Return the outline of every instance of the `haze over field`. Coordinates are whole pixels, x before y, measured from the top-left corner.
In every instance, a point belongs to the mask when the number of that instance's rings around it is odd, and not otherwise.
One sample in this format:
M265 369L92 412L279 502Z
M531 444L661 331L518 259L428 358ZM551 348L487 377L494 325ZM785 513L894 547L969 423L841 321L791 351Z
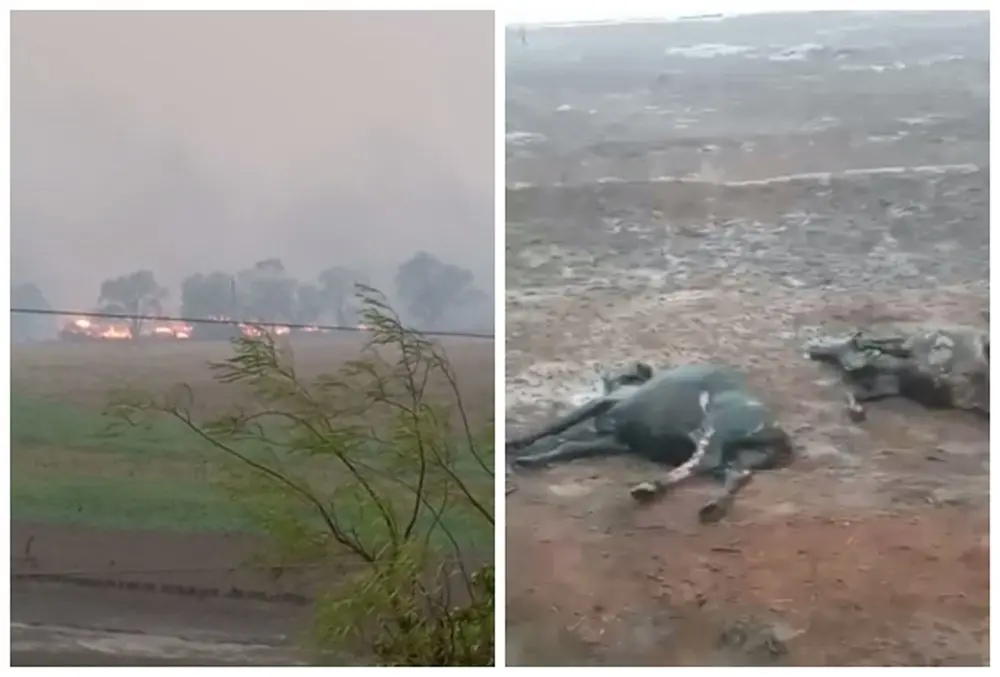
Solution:
M366 270L374 283L389 289L396 266L420 249L473 271L480 289L493 290L494 85L493 74L493 21L490 13L254 13L246 12L70 13L17 12L12 18L12 278L39 284L53 307L92 308L102 280L141 268L151 269L172 294L168 307L176 305L178 284L186 275L205 270L234 271L269 257L280 258L291 274L306 278L335 263Z

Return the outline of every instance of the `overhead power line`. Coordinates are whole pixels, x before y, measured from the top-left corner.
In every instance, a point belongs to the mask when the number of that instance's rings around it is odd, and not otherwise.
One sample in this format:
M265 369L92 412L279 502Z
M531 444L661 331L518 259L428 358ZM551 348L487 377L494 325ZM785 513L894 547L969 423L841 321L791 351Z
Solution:
M156 322L175 322L188 324L243 325L258 327L286 327L290 329L308 329L328 331L355 332L367 331L360 326L347 326L295 323L264 322L238 319L196 318L144 315L135 315L95 311L80 311L22 308L11 308L11 313L59 316L74 316L113 319L129 321L136 320ZM454 331L426 331L415 329L421 333L429 336L466 338L486 340L494 340L494 335L489 333Z

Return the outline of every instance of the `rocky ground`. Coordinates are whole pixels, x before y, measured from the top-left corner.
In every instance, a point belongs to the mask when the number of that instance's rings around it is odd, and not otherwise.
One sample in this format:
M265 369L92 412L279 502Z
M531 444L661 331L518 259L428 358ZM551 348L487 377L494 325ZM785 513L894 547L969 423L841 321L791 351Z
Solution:
M833 377L801 356L801 342L818 331L885 321L980 323L989 298L988 21L985 14L824 14L732 18L724 21L529 30L508 39L507 128L507 429L522 430L587 395L595 367L638 358L660 365L709 359L740 365L794 436L800 457L791 468L757 476L724 524L698 526L694 512L712 487L688 486L646 509L632 505L626 487L659 471L637 461L608 459L516 474L508 501L508 664L984 664L988 662L988 425L960 412L926 411L903 401L879 403L860 426L848 421Z

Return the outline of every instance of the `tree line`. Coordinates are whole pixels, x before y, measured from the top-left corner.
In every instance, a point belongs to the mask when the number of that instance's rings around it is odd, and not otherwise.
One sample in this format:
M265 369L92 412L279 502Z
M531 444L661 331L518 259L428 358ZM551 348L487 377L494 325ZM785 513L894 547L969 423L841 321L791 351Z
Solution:
M179 313L185 318L228 318L280 324L334 324L348 327L358 324L361 310L356 299L356 285L370 285L370 279L365 271L341 265L334 265L322 271L312 280L301 281L290 273L279 258L267 258L235 273L216 271L193 273L180 283ZM472 271L444 261L422 250L400 265L393 279L397 301L408 317L422 329L433 329L446 315L491 304L491 295L476 287ZM158 282L153 271L142 269L104 280L100 285L95 310L130 316L133 336L138 336L142 322L138 316L163 314L169 290ZM50 318L19 314L12 316L12 339L16 341L37 339L51 333ZM12 285L12 307L46 309L51 308L41 289L33 282Z

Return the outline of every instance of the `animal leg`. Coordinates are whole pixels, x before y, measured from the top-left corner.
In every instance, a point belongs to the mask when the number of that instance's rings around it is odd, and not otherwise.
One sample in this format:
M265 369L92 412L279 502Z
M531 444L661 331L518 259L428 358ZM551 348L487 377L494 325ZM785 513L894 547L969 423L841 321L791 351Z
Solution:
M879 372L874 375L864 379L845 380L846 390L846 409L851 421L860 422L866 418L866 409L863 403L875 401L900 395L900 389L899 377L895 374Z
M724 486L721 492L713 499L704 504L699 511L699 520L703 523L710 523L719 521L728 513L738 493L752 481L754 473L759 470L766 470L784 466L791 462L794 452L788 436L779 428L774 427L762 432L756 439L751 439L735 452L735 462L725 469Z
M630 493L633 499L642 502L648 502L658 497L674 486L688 479L694 475L703 459L707 453L715 433L714 429L710 427L703 431L697 443L693 455L681 465L669 471L662 480L645 481L632 487Z
M846 404L845 408L849 417L853 422L858 423L864 421L866 417L866 409L859 401L859 399L853 390L849 387L846 393Z
M713 523L722 519L729 511L737 494L753 479L753 472L746 468L735 468L727 470L724 488L720 494L703 505L699 510L699 521L703 523Z
M555 462L565 462L577 459L621 455L629 453L631 449L608 436L603 436L596 439L587 441L567 441L551 451L517 457L512 462L515 466L524 467L536 467Z
M601 416L614 406L616 401L612 399L598 399L580 406L548 426L537 432L507 441L505 447L510 450L521 450L546 437L557 435L587 420Z
M854 380L849 383L849 399L855 403L872 401L899 396L901 389L898 373L878 370L875 374L867 378Z

